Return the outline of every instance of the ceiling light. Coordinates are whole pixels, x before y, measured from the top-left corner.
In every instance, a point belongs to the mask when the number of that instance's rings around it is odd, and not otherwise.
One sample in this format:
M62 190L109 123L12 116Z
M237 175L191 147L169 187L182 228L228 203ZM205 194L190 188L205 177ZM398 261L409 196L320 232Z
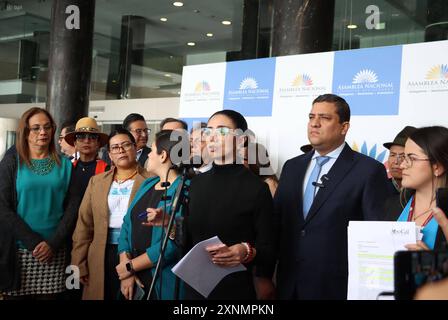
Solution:
M357 25L353 24L347 25L347 28L350 29L356 29L357 27Z
M161 19L160 17L160 21L165 22L168 20L166 17L162 17Z
M213 37L213 33L207 33L206 36L209 37Z
M230 21L225 20L221 22L223 25L231 25L231 21Z
M183 2L173 2L173 6L180 7L182 7L184 5Z
M169 74L164 74L165 77L171 77L171 75Z
M190 46L195 46L196 45L195 42L188 42L187 45Z

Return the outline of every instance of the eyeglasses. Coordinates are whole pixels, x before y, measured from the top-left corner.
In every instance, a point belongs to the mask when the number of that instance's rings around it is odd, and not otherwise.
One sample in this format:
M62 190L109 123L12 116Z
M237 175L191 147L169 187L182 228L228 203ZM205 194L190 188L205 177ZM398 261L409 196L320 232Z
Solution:
M134 145L134 143L129 142L125 142L120 145L117 144L113 145L110 146L109 149L112 154L117 154L121 152L121 148L122 149L125 151L127 151L131 149Z
M142 135L144 133L145 135L149 135L151 131L151 129L147 128L143 128L145 129L139 129L129 130L133 132L134 132L138 135Z
M78 140L86 140L84 139L93 140L98 140L99 137L98 134L94 133L78 133L76 134L75 135L75 139Z
M39 134L41 130L44 130L45 132L49 132L53 129L52 125L39 126L37 125L29 128L29 130L35 134Z
M404 162L407 167L410 168L412 167L414 162L417 161L429 161L431 160L427 158L421 159L423 158L418 158L413 155L406 154L402 157L404 157Z
M212 128L204 128L203 127L202 132L205 137L208 137L212 135L217 136L225 136L229 135L232 131L233 130L227 127L219 127L214 129Z
M390 153L388 158L395 159L394 162L399 164L400 163L404 160L405 154L403 153L398 154L394 153Z

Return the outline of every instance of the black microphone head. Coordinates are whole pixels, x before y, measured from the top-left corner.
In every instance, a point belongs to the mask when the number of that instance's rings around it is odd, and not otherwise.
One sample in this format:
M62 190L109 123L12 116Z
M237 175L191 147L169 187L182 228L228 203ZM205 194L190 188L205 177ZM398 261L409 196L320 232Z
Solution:
M312 185L315 187L323 188L324 186L324 184L316 182L312 182Z

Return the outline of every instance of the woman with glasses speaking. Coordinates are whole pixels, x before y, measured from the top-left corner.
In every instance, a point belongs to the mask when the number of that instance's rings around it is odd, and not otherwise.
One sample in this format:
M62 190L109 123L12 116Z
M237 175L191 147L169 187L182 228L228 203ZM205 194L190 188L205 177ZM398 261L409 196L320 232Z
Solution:
M93 176L90 180L79 210L79 216L73 237L72 264L79 267L81 283L84 285L83 294L83 300L114 300L118 298L120 293L120 282L114 267L119 263L117 249L123 218L138 189L142 183L150 175L138 165L136 158L136 146L135 139L129 131L120 128L112 132L109 136L108 150L110 159L114 165L113 169L104 173Z
M405 144L404 159L400 166L402 170L402 185L404 188L412 191L409 199L406 199L406 195L410 193L402 189L402 197L406 205L397 221L414 221L422 234L422 239L415 244L406 245L409 250L420 250L435 249L439 248L448 237L448 230L444 227L446 224L446 219L440 209L436 207L436 192L438 188L445 188L448 186L447 181L448 159L448 129L440 126L435 126L431 127L425 127L418 129L410 135Z
M186 219L187 247L191 247L204 240L217 236L222 241L221 245L208 246L206 250L211 262L222 268L237 266L243 264L247 269L243 271L231 273L222 279L206 298L209 299L234 299L239 300L256 299L256 295L253 278L253 271L255 267L257 277L271 279L275 263L274 229L273 218L273 201L268 185L247 169L243 164L244 160L240 158L247 139L245 133L248 128L245 118L238 112L231 110L221 110L212 115L203 131L207 146L208 153L213 161L212 169L193 178L191 182L188 211L189 215ZM156 224L161 223L161 209L149 209L148 221ZM205 299L200 293L190 286L186 286L185 299Z
M70 160L64 157L60 158L56 151L54 137L56 126L50 114L44 109L35 107L28 110L22 115L17 132L16 153L7 154L0 164L0 288L6 299L55 299L57 294L65 290L66 248L76 221L77 200L70 192L70 182L72 167Z

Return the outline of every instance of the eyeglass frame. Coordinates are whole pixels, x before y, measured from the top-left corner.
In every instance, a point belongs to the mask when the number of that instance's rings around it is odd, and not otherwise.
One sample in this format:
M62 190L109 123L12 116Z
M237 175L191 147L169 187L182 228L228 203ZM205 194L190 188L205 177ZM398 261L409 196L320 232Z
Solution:
M414 163L414 161L431 161L431 159L427 158L413 158L409 156L413 155L415 154L404 154L403 159L404 159L402 163L404 163L405 164L407 168L412 168Z
M28 127L29 131L35 134L39 134L41 130L43 130L47 133L53 130L53 126L50 124L42 126L38 125L33 125L32 127Z
M201 132L204 137L216 136L225 137L232 133L233 129L230 128L225 126L220 126L222 127L214 128L208 128L210 127L203 128L202 127ZM218 135L217 132L219 129L220 133ZM226 132L223 135L223 131L228 131Z
M109 145L109 152L112 154L117 154L121 153L121 149L126 152L127 151L131 150L131 146L134 146L134 148L136 144L132 142L128 141L126 141L120 144ZM118 149L115 151L112 150L116 148Z
M137 129L128 130L131 132L135 132L137 135L141 136L144 131L145 133L148 137L151 132L151 129L149 128L145 128L143 129L139 128Z
M99 134L95 133L87 132L80 132L75 134L75 140L86 140L84 139L93 140L99 140ZM83 137L78 137L81 136Z

